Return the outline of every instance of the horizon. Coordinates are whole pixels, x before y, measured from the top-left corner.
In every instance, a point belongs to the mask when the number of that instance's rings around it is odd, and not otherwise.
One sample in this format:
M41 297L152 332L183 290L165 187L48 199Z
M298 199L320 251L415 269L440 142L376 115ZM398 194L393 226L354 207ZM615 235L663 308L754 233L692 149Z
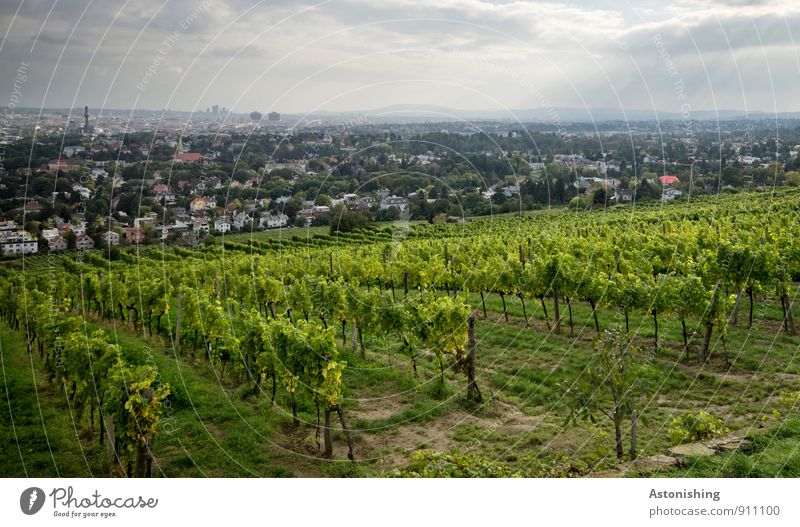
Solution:
M137 108L111 107L103 108L89 104L82 104L74 106L54 106L38 107L16 106L13 110L3 109L5 114L22 113L74 112L88 107L90 117L119 112L130 113L135 112L205 114L238 116L246 116L255 111L260 113L266 118L268 112L275 112L284 117L302 118L317 117L331 117L343 115L364 115L372 117L384 117L406 113L412 116L442 112L442 117L461 120L466 119L507 121L514 120L541 122L545 120L539 119L519 118L514 114L522 112L545 112L558 111L585 112L591 115L594 112L616 112L637 115L652 113L654 118L628 117L632 121L674 121L676 117L682 119L678 112L668 110L633 107L584 107L564 106L498 109L478 108L459 108L434 105L415 105L408 103L397 103L392 105L361 110L344 109L283 112L278 109L269 109L255 108L238 111L231 110L215 112L205 109L185 110L174 108L157 108L141 107ZM747 109L725 108L710 109L702 108L693 110L686 120L699 121L713 121L716 114L721 120L742 119L793 119L800 118L800 111L772 111L760 109ZM597 121L613 121L626 119L600 117ZM505 112L509 117L496 116ZM490 118L485 114L495 114ZM570 122L590 122L566 120Z

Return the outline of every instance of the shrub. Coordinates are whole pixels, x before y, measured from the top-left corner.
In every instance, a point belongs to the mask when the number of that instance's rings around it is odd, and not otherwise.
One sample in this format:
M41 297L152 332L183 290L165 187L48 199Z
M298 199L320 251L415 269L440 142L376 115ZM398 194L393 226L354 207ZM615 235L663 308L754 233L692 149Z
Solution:
M407 467L393 471L391 475L395 477L453 478L493 478L520 477L519 473L515 472L507 465L503 463L491 461L479 456L458 452L446 453L429 450L420 450L412 453L412 463Z
M668 434L671 440L676 444L686 443L696 441L700 441L723 435L730 430L724 426L722 419L717 418L705 411L701 411L696 413L688 413L682 417L677 417L670 422Z
M797 414L800 410L800 391L788 392L785 391L781 392L777 402L784 414L788 415Z

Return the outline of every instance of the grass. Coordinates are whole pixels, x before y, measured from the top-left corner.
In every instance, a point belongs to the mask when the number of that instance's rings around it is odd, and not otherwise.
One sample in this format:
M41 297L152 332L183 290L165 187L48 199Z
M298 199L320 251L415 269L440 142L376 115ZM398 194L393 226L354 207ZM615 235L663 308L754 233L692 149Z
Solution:
M43 376L37 359L29 356L19 335L5 327L0 327L0 350L4 391L0 408L0 440L5 447L0 458L0 475L7 477L87 477L103 471L102 460L102 448L96 445L72 420L73 414L69 406L66 394L57 386L49 384Z
M509 321L505 321L499 296L485 295L488 317L478 316L477 379L485 400L481 405L465 403L465 375L446 367L443 386L435 357L421 349L416 373L394 340L365 335L366 356L338 339L342 360L346 361L344 407L353 438L358 464L354 467L346 459L345 437L335 422L334 460L321 459L315 440L316 406L301 389L298 402L301 427L292 430L289 401L280 389L275 403L229 372L220 372L203 360L177 355L157 339L147 339L119 323L115 329L103 324L127 351L153 361L173 391L154 446L156 475L171 477L204 476L378 476L409 461L408 453L418 448L477 453L488 459L502 461L527 474L561 475L602 469L614 464L611 422L566 422L571 407L565 392L592 360L592 340L596 335L590 306L573 303L573 333L565 321L560 335L548 330L540 304L527 300L528 326L524 321L521 302L517 297L505 297ZM754 428L776 408L774 400L781 390L796 390L800 372L797 355L800 338L779 331L780 305L761 301L756 306L752 329L743 315L738 327L730 328L724 345L715 339L711 361L703 366L696 363L701 337L695 337L684 354L680 322L664 316L659 322L659 349L654 351L652 317L632 313L629 324L639 347L652 352L652 365L658 372L657 382L640 401L639 451L641 456L662 453L671 446L666 433L670 420L686 412L706 409L733 430ZM45 380L38 356L29 357L18 334L0 326L6 404L0 405L1 439L20 448L6 448L0 456L1 474L15 476L116 475L85 418L80 421L62 390ZM770 435L754 436L755 452L701 459L673 475L797 475L800 426L789 423ZM601 328L625 327L621 315L603 307L597 312ZM473 307L480 309L480 295L469 295Z
M669 477L733 477L737 478L750 477L800 477L800 417L796 416L781 423L774 429L756 432L750 436L754 449L748 453L738 452L730 454L689 459L685 468L662 474Z
M242 243L251 240L257 241L274 240L290 240L295 236L305 239L313 237L317 235L328 235L330 231L330 226L312 226L305 227L293 227L281 228L258 231L224 234L214 238L221 242L225 241Z

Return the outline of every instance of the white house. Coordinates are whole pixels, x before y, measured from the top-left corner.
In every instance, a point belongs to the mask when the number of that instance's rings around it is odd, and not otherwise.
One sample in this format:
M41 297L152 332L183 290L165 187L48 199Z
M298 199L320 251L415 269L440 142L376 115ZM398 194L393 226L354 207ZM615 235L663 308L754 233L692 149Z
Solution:
M120 235L113 231L108 231L103 234L102 238L108 246L119 246L120 240Z
M233 222L233 226L238 230L243 228L252 222L252 218L247 214L242 211L234 216Z
M76 237L76 248L82 250L88 250L93 249L95 245L94 240L85 234Z
M157 213L150 213L145 216L134 219L134 227L138 227L153 226L157 223L158 217Z
M753 165L761 161L761 158L748 155L743 155L745 156L740 155L737 159L740 163L749 165Z
M276 228L285 227L288 223L288 216L283 213L276 215L270 213L260 218L259 225L260 228Z
M50 229L43 229L41 232L42 237L49 242L50 240L59 236L60 234L58 229L57 228L54 228Z
M225 233L229 232L231 229L231 223L224 219L219 219L214 222L214 229L216 232Z
M8 220L0 222L0 232L4 232L15 231L19 230L19 227L15 221L11 220Z
M26 231L18 231L14 232L3 232L0 238L0 246L3 255L30 254L34 254L38 252L38 242Z
M86 200L90 198L91 194L91 190L88 188L78 183L72 184L72 190L80 195L82 199Z
M380 209L385 210L391 207L396 207L402 211L406 210L408 206L408 199L404 197L396 196L388 196L383 198L380 204Z
M62 150L63 154L67 157L70 157L79 153L81 153L85 151L84 147L82 146L65 146Z
M66 240L59 235L58 236L48 239L48 247L50 251L60 251L68 249L68 244Z
M663 192L661 197L662 201L671 201L682 196L682 191L672 188L668 188Z

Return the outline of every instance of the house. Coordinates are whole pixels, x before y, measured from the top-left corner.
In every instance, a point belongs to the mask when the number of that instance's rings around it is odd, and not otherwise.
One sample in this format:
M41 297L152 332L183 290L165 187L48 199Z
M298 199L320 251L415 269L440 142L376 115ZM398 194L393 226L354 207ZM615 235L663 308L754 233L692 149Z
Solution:
M664 186L671 185L675 183L679 183L680 182L678 177L673 175L665 175L667 176L663 176L659 177L659 182Z
M79 221L77 225L72 225L71 228L72 232L74 232L76 236L79 236L86 233L87 226L87 222L85 221Z
M188 232L192 230L190 226L187 222L179 221L176 220L174 224L170 228L171 232L184 233Z
M176 163L191 163L198 162L202 161L202 153L180 153L173 156L173 161Z
M617 189L613 198L617 203L623 203L632 201L633 196L631 192L627 190Z
M34 201L27 201L22 207L18 207L15 211L26 213L35 213L39 212L44 208L42 204Z
M134 227L138 227L153 226L156 224L158 218L156 213L150 213L145 216L134 219Z
M74 183L72 187L73 192L77 192L83 200L88 200L91 196L91 190L88 188L78 183Z
M210 232L210 228L208 223L204 221L197 220L193 220L193 231L196 232L203 232L207 234Z
M268 229L272 228L276 228L285 227L288 223L288 216L282 213L277 215L270 213L261 217L259 223L259 227Z
M501 190L506 197L511 197L517 195L519 195L520 191L520 189L518 185L512 185L504 187Z
M252 218L247 214L242 211L234 216L233 223L234 228L238 230L243 228L252 222Z
M368 209L374 205L375 204L375 200L373 197L369 196L365 196L358 199L358 208L363 209Z
M154 194L159 200L163 199L165 204L170 204L175 202L175 197L167 185L160 183L156 183L152 189Z
M48 163L48 169L54 172L59 170L64 172L69 171L71 165L65 160L53 160Z
M34 254L38 253L38 244L37 240L33 238L31 234L26 231L5 231L0 234L0 247L3 255Z
M171 230L169 226L162 225L155 228L155 232L158 237L161 241L166 241Z
M42 239L43 238L49 242L52 239L60 236L60 233L58 228L54 228L50 229L43 229L41 232Z
M664 190L661 197L662 201L671 201L682 196L682 191L672 188Z
M68 246L68 242L61 236L57 236L46 240L48 241L48 247L51 252L67 250Z
M65 222L58 227L58 231L60 236L64 237L68 236L71 231L72 233L72 224Z
M595 177L591 178L584 178L588 183L589 187L594 188L594 186L599 186L603 187L607 189L616 189L620 184L620 180L613 178L604 178Z
M145 239L144 229L140 227L130 227L125 229L125 233L126 241L131 245L137 245L143 243Z
M76 237L76 248L80 250L89 250L94 249L95 244L94 240L87 235L83 234Z
M4 232L15 231L19 230L19 227L15 221L11 220L8 220L0 222L0 233Z
M214 231L221 233L228 233L231 229L231 223L224 219L219 219L214 222Z
M85 152L84 146L65 146L62 150L63 156L70 157L76 155L76 154Z
M330 208L326 206L314 206L305 209L301 209L298 213L299 216L307 218L312 218L320 216L326 214L330 212Z
M408 207L408 199L404 197L396 196L388 196L381 200L380 209L383 210L389 209L391 207L397 207L401 211L405 211Z
M192 218L190 214L181 208L177 207L172 209L174 214L176 223L183 223L187 224L192 222Z
M107 246L119 246L120 240L120 235L113 231L108 231L103 234L102 238Z
M200 197L193 200L190 204L190 211L194 213L205 211L216 207L216 201L212 198L208 198Z

